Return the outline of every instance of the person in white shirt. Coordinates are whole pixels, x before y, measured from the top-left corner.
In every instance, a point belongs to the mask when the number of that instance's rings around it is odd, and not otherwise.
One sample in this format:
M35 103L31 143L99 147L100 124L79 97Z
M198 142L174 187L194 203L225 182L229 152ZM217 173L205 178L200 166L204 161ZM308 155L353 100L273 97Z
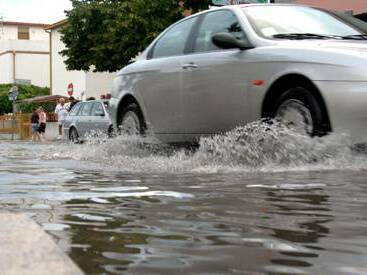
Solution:
M58 139L61 139L63 134L63 126L65 119L66 116L68 112L65 105L65 100L64 98L60 98L59 101L59 105L58 103L55 109L55 113L57 114L58 124L59 134Z

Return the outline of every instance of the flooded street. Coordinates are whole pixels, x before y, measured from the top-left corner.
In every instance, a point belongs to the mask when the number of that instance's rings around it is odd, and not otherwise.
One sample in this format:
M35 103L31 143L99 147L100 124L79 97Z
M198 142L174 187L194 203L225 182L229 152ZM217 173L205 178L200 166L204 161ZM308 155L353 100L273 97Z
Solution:
M62 143L34 144L26 142L0 141L0 211L25 213L45 229L86 274L331 274L367 274L367 156L351 152L347 138L332 136L318 140L305 137L279 129L270 131L255 125L225 135L202 140L200 148L193 152L160 145L147 145L133 138L117 138L112 140L96 139L81 145Z

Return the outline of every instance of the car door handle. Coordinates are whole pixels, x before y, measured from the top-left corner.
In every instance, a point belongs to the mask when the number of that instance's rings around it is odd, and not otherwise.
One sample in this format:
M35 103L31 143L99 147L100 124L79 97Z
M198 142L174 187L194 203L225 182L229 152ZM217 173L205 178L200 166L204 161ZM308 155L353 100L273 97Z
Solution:
M181 66L183 67L181 68L186 69L192 69L199 68L197 67L199 66L194 63L188 63Z

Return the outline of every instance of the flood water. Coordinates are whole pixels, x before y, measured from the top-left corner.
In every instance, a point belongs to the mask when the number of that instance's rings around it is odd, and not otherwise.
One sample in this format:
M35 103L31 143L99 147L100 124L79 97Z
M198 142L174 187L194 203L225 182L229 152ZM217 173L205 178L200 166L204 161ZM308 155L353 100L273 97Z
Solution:
M74 145L63 142L52 142L45 144L33 144L29 142L0 142L0 211L24 213L43 227L86 274L333 274L367 274L367 155L350 151L349 137L340 135L317 139L308 138L277 127L270 129L254 124L220 136L203 139L199 148L191 151L160 145L147 145L139 139L122 137L110 140L95 138L81 145Z

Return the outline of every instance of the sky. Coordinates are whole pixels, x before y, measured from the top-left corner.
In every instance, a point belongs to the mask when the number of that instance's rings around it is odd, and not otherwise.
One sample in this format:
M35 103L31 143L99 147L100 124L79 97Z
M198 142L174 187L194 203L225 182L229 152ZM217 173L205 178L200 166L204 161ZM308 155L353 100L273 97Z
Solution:
M61 20L65 18L64 10L71 10L71 4L70 0L0 0L0 17L2 16L4 21L16 21L21 22L42 23L51 24Z

